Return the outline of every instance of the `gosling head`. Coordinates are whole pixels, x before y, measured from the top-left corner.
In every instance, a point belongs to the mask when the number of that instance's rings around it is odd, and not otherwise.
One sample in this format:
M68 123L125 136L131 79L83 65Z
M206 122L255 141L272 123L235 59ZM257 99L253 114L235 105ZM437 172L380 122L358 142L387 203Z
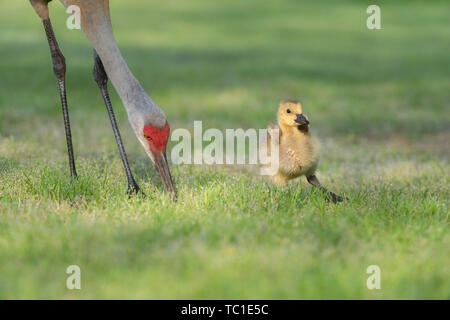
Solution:
M293 100L286 100L281 102L280 102L278 110L278 122L281 128L296 127L301 130L305 130L307 131L309 123L307 116L303 114L302 105L300 102Z

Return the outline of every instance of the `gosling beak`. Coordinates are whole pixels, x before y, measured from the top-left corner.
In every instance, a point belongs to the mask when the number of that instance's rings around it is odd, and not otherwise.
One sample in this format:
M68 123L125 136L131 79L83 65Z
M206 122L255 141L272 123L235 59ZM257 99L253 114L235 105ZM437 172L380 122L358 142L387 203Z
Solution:
M295 120L294 121L300 125L309 125L309 122L303 114L297 114L297 116Z
M175 201L177 197L173 182L169 168L167 159L166 154L163 150L162 152L154 153L154 164L157 170L163 184L165 191L169 193L174 201Z

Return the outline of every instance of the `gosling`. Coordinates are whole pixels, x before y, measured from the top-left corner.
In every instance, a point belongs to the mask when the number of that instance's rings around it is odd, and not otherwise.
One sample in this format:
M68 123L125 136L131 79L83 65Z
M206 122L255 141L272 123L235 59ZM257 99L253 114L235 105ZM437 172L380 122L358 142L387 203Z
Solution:
M291 180L301 176L306 176L307 181L313 186L318 188L326 195L326 199L335 203L343 201L343 198L328 190L321 185L315 174L318 167L319 159L319 142L309 133L309 119L303 112L302 104L294 100L286 100L279 104L277 116L278 124L269 124L268 128L269 138L267 142L267 150L269 157L271 154L271 138L278 134L279 166L277 173L271 176L273 183L279 186L284 186Z

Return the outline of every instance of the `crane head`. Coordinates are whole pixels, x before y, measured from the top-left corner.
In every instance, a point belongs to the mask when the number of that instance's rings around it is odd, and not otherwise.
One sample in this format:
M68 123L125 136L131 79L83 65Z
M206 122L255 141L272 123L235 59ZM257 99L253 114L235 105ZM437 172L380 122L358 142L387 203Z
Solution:
M176 194L168 164L166 153L166 149L169 136L170 132L170 128L168 123L166 121L166 125L162 129L156 126L148 125L144 125L142 134L148 146L146 149L148 154L154 164L161 179L165 190L171 194L174 200L176 198Z

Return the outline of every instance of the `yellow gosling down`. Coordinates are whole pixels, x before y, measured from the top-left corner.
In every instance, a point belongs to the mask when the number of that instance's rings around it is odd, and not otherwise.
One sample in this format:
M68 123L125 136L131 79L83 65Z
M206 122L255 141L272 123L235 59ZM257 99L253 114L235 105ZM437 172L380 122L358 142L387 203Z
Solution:
M283 187L292 179L302 176L306 176L308 182L319 189L326 194L327 200L331 200L335 203L343 201L343 198L328 190L321 185L315 174L318 166L320 156L319 143L310 133L309 128L310 123L308 118L303 112L302 103L292 100L286 100L279 104L277 116L278 124L269 124L268 128L269 138L267 144L268 155L271 156L271 137L278 133L279 137L279 168L276 174L270 177L274 184Z

